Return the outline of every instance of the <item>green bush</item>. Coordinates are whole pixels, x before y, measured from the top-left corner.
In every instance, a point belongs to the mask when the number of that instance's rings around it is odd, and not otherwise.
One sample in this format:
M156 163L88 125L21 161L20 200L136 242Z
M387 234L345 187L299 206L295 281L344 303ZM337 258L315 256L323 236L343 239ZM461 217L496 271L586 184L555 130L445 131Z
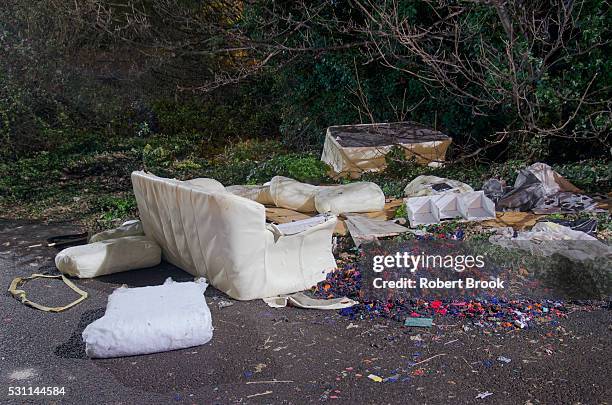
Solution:
M263 162L252 169L247 178L247 182L250 184L262 183L268 181L274 176L279 175L289 177L299 181L317 184L326 181L330 181L326 174L329 169L327 165L320 161L318 157L306 154L287 154L289 155L276 156L269 160Z

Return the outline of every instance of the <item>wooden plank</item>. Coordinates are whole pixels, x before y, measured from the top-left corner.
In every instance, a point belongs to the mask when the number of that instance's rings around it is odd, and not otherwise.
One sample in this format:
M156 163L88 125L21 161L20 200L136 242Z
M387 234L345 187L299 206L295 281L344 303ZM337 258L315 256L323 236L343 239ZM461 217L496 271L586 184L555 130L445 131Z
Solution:
M315 215L302 213L292 210L283 208L271 207L266 207L266 217L268 221L280 224L306 219Z

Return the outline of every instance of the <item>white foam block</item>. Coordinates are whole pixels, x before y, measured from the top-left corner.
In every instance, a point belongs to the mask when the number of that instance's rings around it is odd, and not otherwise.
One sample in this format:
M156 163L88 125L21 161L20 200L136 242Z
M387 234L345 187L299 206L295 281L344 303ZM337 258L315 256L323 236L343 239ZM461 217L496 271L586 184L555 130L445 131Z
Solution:
M211 340L213 332L211 314L204 297L204 292L207 286L204 278L194 282L177 283L168 278L163 285L137 288L118 288L109 297L105 315L87 326L83 332L82 336L86 346L86 353L89 357L100 358L118 357L154 353L202 345Z

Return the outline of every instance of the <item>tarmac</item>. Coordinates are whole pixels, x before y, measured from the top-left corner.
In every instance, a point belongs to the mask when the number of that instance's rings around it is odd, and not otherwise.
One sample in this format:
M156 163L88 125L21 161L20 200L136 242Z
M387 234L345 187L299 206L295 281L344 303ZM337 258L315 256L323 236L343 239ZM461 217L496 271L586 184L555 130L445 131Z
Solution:
M80 334L86 325L103 315L108 295L123 283L131 287L161 284L168 276L180 282L193 277L166 262L157 267L86 280L75 280L78 286L89 293L89 298L70 310L56 314L39 311L21 304L6 291L13 278L39 272L56 272L53 259L58 249L46 247L46 237L83 231L79 226L71 224L49 224L0 220L0 284L6 290L0 297L0 403L89 403L204 404L266 403L296 404L325 402L355 404L461 404L465 403L514 404L608 404L612 397L610 368L612 364L612 313L609 309L575 310L565 319L526 330L499 331L477 327L468 321L444 316L436 318L432 328L407 328L394 321L383 319L352 321L334 311L305 310L294 308L272 309L261 300L242 302L234 301L210 286L205 295L213 317L214 333L212 341L203 346L163 353L123 358L90 360L86 356ZM26 285L29 299L49 305L62 305L74 299L74 293L58 280L34 280ZM64 387L64 395L45 395L9 396L9 387ZM219 301L233 301L233 306L221 307ZM375 382L369 375L381 377L384 382Z

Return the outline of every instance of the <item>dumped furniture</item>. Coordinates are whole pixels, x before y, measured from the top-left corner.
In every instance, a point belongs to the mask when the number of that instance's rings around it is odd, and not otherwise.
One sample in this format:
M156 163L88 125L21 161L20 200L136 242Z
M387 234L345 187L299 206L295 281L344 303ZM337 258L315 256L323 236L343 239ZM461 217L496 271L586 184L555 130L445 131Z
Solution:
M384 170L386 166L385 156L396 146L404 149L406 158L415 158L418 163L424 165L430 164L439 165L444 162L447 149L452 141L450 137L436 130L411 122L396 122L394 123L383 123L352 125L332 126L327 129L321 160L329 165L336 176L349 176L356 178L365 172L375 172Z
M262 185L234 185L225 187L226 191L234 194L257 202L266 205L275 205L270 194L270 188L269 183Z
M177 180L158 177L141 171L132 172L132 182L145 234L161 246L164 258L169 262L194 275L206 277L212 285L235 299L247 300L291 293L304 290L325 279L327 272L337 267L332 252L332 234L337 221L334 215L327 216L323 222L296 234L285 235L275 232L266 223L265 207L261 204L228 192L210 190Z
M94 321L85 328L82 334L87 356L95 358L105 358L138 355L167 351L202 345L211 340L213 333L211 314L203 294L208 286L203 278L193 282L175 282L169 277L163 285L134 288L120 287L109 296L106 311L103 317Z
M126 271L152 267L158 265L161 261L161 250L158 244L144 236L126 236L67 248L58 253L55 258L55 264L61 273L80 278L91 278Z

